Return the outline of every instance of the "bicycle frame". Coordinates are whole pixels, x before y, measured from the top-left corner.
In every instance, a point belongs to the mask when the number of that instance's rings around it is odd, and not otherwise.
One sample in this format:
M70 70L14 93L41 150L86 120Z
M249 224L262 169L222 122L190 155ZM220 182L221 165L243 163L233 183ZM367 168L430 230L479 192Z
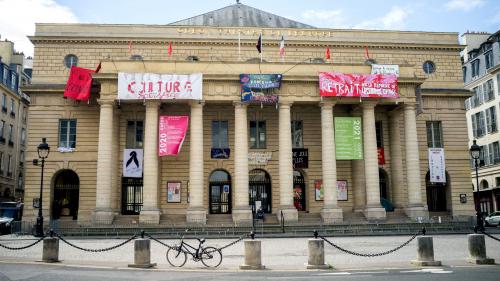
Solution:
M191 245L187 243L182 239L179 248L179 253L183 250L192 256L194 260L198 260L201 258L200 255L202 249L201 245L205 242L198 238L197 239L199 242L198 248L196 248ZM195 251L196 252L192 252L191 249Z

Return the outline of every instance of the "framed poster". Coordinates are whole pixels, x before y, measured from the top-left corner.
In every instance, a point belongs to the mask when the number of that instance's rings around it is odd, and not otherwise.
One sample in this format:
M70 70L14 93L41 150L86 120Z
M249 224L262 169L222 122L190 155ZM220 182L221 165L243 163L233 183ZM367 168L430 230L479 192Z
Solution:
M324 197L324 192L322 182L322 180L316 180L314 181L315 193L315 201L323 201Z
M347 181L345 180L338 180L337 183L337 200L340 201L347 201L348 199L348 194Z
M180 203L181 201L181 182L167 182L167 202L170 203Z

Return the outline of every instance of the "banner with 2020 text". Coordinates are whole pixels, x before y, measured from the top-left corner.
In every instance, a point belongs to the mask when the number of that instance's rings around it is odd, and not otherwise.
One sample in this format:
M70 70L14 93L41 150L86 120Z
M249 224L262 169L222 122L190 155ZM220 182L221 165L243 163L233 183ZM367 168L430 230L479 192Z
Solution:
M185 138L189 122L189 116L160 116L159 125L159 151L158 149L159 156L175 156L179 154L181 148Z

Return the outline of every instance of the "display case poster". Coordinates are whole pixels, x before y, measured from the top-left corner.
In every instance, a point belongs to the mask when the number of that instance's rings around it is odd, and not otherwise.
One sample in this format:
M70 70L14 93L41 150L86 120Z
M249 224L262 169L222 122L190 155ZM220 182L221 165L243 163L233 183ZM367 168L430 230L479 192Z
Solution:
M172 203L180 203L181 201L181 182L168 182L167 185L167 202Z
M241 101L248 102L253 102L267 104L276 104L279 100L279 96L269 93L269 89L276 89L280 88L281 84L282 74L240 74L241 92Z
M319 72L319 80L320 96L350 97L381 98L398 98L398 82L396 74L347 74L335 72Z
M358 160L363 159L362 127L361 121L361 117L335 117L335 137L336 159L339 160Z
M343 180L339 180L338 182L337 180L337 200L340 201L347 201L348 199L348 194L347 181Z
M322 201L324 198L324 192L322 184L322 180L316 180L314 181L315 193L315 200L318 201Z
M429 148L428 151L429 166L430 174L430 182L435 183L446 183L445 164L444 148Z
M179 153L185 138L189 122L189 116L160 116L159 129L159 156L166 156L170 155L177 156Z

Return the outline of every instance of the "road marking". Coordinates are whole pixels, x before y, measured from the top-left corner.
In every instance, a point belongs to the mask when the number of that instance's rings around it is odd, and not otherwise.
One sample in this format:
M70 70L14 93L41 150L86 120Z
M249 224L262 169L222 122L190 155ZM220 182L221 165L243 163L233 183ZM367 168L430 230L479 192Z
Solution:
M369 271L365 272L354 272L351 274L387 274L390 272L388 271Z
M430 268L426 269L411 270L405 271L400 271L400 273L427 273L438 274L449 273L453 273L453 271L446 271L441 268Z
M345 272L332 272L330 273L321 273L316 275L350 275L353 273Z

